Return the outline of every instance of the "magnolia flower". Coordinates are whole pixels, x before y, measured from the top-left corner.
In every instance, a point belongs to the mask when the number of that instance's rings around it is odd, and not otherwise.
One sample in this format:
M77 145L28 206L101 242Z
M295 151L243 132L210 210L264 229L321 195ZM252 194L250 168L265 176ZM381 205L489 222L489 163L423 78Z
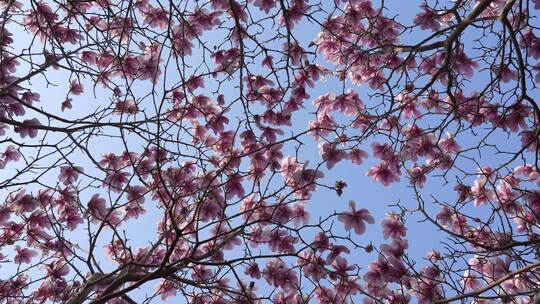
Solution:
M268 14L272 8L274 8L276 5L276 0L255 0L253 3L253 5L257 7L262 11L263 11Z
M33 138L37 137L38 128L35 127L41 126L41 124L37 118L32 118L34 119L27 119L22 122L22 126L15 127L15 131L19 133L22 138L28 137Z
M329 143L326 142L319 144L319 152L322 158L326 161L326 165L328 169L332 169L334 165L343 159L347 157L347 153L341 150L337 149L336 144L334 143Z
M32 258L38 255L39 254L35 251L27 248L22 248L18 245L16 245L15 248L16 253L17 253L14 258L14 262L17 264L21 264L23 263L30 264L32 260Z
M399 181L400 179L399 177L400 173L395 167L390 165L388 162L384 161L370 168L366 174L366 176L369 176L373 178L373 180L380 182L385 186L389 186L391 183Z
M424 2L421 6L423 10L423 12L417 14L414 20L416 24L420 25L420 28L424 30L426 29L430 29L433 31L437 31L440 29L441 25L439 21L440 15L436 12L427 6Z
M364 209L356 210L355 202L351 200L349 204L351 211L342 213L338 216L338 220L344 223L344 228L348 231L352 229L359 235L364 234L366 227L365 222L372 224L374 223L374 219L370 214L368 210Z
M73 183L78 179L79 173L85 172L83 168L79 166L64 166L60 168L60 173L58 179L66 185L72 184Z
M122 187L127 183L131 174L127 172L119 171L113 171L107 175L104 181L104 185L108 186L110 189L116 192L120 192L122 191Z
M391 238L393 239L397 239L405 236L407 230L402 221L401 216L394 214L388 214L386 218L381 222L383 229L383 235L385 239Z
M70 84L70 93L72 93L74 95L80 95L84 92L84 88L82 84L76 80L72 80Z

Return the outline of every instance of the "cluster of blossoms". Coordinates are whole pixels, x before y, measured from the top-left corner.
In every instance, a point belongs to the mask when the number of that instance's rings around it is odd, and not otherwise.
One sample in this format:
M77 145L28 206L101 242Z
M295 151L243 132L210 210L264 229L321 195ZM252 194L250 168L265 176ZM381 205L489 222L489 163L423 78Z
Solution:
M210 0L206 1L116 0L33 1L0 1L0 142L0 267L0 303L133 303L181 298L190 303L448 303L454 301L532 303L540 286L540 167L540 110L537 99L540 80L540 26L536 17L540 0L494 0L418 1L418 13L411 18L398 16L391 5L368 0ZM384 187L396 187L405 182L409 196L396 203L384 218L376 218L378 197L351 197L348 210L341 202L319 209L320 192L342 201L355 181L330 180L344 163L356 165L354 173ZM423 241L415 232L414 222L443 236L424 257L412 245ZM314 23L320 27L307 35Z

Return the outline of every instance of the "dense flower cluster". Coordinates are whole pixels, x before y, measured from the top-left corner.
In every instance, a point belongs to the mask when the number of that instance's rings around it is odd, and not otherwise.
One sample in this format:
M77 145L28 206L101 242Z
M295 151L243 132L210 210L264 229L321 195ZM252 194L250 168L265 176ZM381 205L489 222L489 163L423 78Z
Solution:
M0 1L0 128L0 268L0 303L139 303L176 298L191 303L448 303L454 301L532 303L540 286L540 107L540 24L537 17L540 1L494 0L417 1L417 15L402 18L389 3L366 0L210 0L206 1L114 0L33 1ZM320 213L315 206L320 192L327 191L339 202L351 181L329 180L337 166L354 163L354 172L388 188L405 183L411 196L398 201L383 219L370 212L378 197L352 197L347 210L344 204L327 204L331 211ZM416 221L443 236L423 258L412 244L423 240L413 233ZM367 231L379 239L367 239Z

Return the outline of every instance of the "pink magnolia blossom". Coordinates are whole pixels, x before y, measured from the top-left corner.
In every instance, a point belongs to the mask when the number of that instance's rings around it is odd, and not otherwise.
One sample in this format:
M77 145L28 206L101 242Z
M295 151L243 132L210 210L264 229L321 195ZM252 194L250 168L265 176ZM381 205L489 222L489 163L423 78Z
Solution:
M268 14L272 8L274 8L276 5L276 0L255 0L253 3L253 5L257 7L261 10Z
M127 172L119 171L113 171L107 175L104 181L104 185L108 186L112 190L116 192L120 192L123 187L128 181L131 174Z
M347 154L343 151L337 149L336 144L330 143L321 143L319 146L319 150L321 155L326 162L326 165L328 169L330 169L338 162L345 158L346 158Z
M76 80L72 80L70 84L70 92L75 95L80 95L84 92L84 88L82 84L78 81Z
M506 65L500 65L493 68L495 74L500 76L501 80L506 83L515 80L517 80L518 76L516 72L512 70Z
M32 118L34 119L28 119L23 121L21 126L15 128L15 131L19 133L22 138L28 137L33 138L37 137L38 129L37 127L41 126L41 124L37 118Z
M21 154L19 151L18 152L14 146L10 145L5 150L3 154L4 160L5 161L7 162L12 161L17 161L21 158Z
M338 216L338 220L344 223L344 228L348 231L352 229L359 235L363 234L366 228L365 223L373 224L375 219L369 214L368 210L364 209L356 210L356 206L355 202L351 200L349 204L351 211L342 213Z
M262 278L261 277L261 272L259 268L257 263L251 263L245 270L245 274L250 275L248 276L258 279Z
M101 220L106 218L108 211L108 210L105 199L101 198L100 198L98 194L94 194L88 203L87 208L87 210L88 214L97 219L101 219Z
M71 167L73 166L64 166L60 168L60 170L59 181L63 181L64 185L68 185L73 183L78 180L79 174L84 172L83 168L79 166Z
M149 25L153 27L158 27L161 29L165 29L169 22L168 17L168 13L164 10L161 8L153 8L149 6L148 6L146 10L145 15L144 22Z
M418 186L419 188L423 188L427 178L425 174L425 168L421 167L420 167L415 164L412 168L408 169L411 181L411 184Z
M121 100L123 101L118 101L115 106L115 113L122 114L136 114L139 110L136 104L133 100Z
M415 23L420 25L421 30L422 29L430 29L433 31L438 31L441 27L441 25L438 20L439 19L439 15L425 4L420 5L424 11L418 14L417 14L414 20Z
M37 256L39 254L35 251L27 248L22 248L18 245L16 245L15 248L16 254L13 260L16 264L19 264L24 263L29 264L31 263L33 258Z
M385 239L390 238L394 239L404 237L406 234L407 229L405 227L400 216L396 214L388 214L386 218L382 220L381 224L383 228L383 234Z
M348 153L347 158L350 160L355 164L360 165L363 163L363 159L368 157L368 153L362 150L357 148L354 148Z
M389 186L391 183L400 181L400 172L396 170L394 166L386 162L383 162L370 168L366 174L366 176L369 176L373 178L373 180L380 182L385 186Z
M263 271L263 278L271 285L282 288L287 291L294 288L298 286L298 278L296 274L293 270L288 268L284 262L278 259L268 261Z

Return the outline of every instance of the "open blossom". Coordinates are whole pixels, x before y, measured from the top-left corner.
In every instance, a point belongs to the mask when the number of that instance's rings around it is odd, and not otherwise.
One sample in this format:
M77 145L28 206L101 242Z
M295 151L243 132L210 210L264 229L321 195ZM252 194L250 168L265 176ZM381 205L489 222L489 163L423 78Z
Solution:
M21 155L21 153L13 146L11 145L7 147L3 154L4 160L6 162L13 161L17 161L20 159Z
M388 186L392 183L400 180L400 172L392 165L385 161L370 168L366 174L368 176L372 177L376 181L381 182L384 186Z
M326 271L325 267L327 263L322 257L317 255L313 251L305 251L300 254L300 258L298 260L298 264L302 266L302 269L305 276L312 279L313 281L318 282L327 277L328 275L327 271Z
M99 194L94 194L91 198L89 202L88 201L87 210L88 214L97 219L101 219L102 220L106 218L108 211L107 205L105 199L99 197Z
M60 170L59 181L63 181L64 185L68 185L74 183L78 178L80 173L84 172L83 168L79 166L64 166L60 168Z
M24 190L15 194L9 195L6 201L7 204L12 206L12 210L17 214L21 214L25 213L32 212L38 207L38 203L36 199L30 194L25 194Z
M124 162L121 157L118 156L113 153L104 153L101 155L102 159L98 162L102 167L107 168L114 169L118 169L122 166Z
M395 239L400 238L405 236L407 230L402 221L401 216L394 214L388 214L386 218L381 222L383 229L383 234L385 239L390 238Z
M104 181L104 185L108 186L112 190L116 192L120 192L121 191L123 186L127 183L131 174L127 172L119 171L114 171L112 172L107 174L107 175Z
M388 244L384 244L380 246L380 251L386 255L392 256L398 258L402 256L406 251L409 247L408 242L407 240L397 238L393 238L392 243Z
M14 258L14 262L17 264L26 263L26 264L30 264L33 258L37 256L39 254L35 251L27 248L23 248L16 244L15 248L16 254Z
M540 212L540 191L535 191L531 193L527 195L526 195L525 199L529 207L535 214L539 214Z
M298 278L295 271L287 267L285 263L279 259L273 259L267 262L266 266L262 272L263 274L263 278L270 284L277 287L280 287L287 291L296 288L298 285Z
M153 27L158 27L161 29L165 29L169 23L168 12L159 7L155 8L149 6L144 13L145 13L144 19L144 23L149 25Z
M455 139L453 134L452 134L448 132L446 134L446 138L444 138L439 141L439 145L443 150L444 152L449 153L457 153L461 151L461 147L460 146Z
M308 224L310 217L310 213L306 210L306 206L301 204L294 204L292 208L292 213L294 224L297 226L305 225Z
M65 223L67 228L72 231L76 229L78 225L84 223L84 221L82 218L78 209L69 205L67 205L61 210L60 214L60 218L59 216L60 221Z
M70 273L70 269L67 263L61 259L58 259L49 264L48 263L45 267L47 274L55 278L60 278L65 276Z
M356 210L355 202L351 200L349 203L349 206L351 211L342 213L338 216L338 220L345 224L343 225L347 231L354 229L355 232L360 235L364 233L366 228L366 223L373 224L374 220L370 214L368 210L364 209Z
M324 177L324 173L322 171L315 169L309 169L308 167L309 163L307 160L302 167L293 172L292 176L292 180L294 184L300 186L313 185L314 182L318 179Z
M258 7L258 8L266 13L269 13L271 9L275 7L276 5L276 0L255 0L253 3L254 6Z
M530 109L520 102L516 102L511 106L508 109L503 118L503 122L504 126L514 132L518 132L519 128L528 129L528 125L526 120L530 113Z
M80 95L84 92L84 88L82 84L78 81L76 80L72 80L70 86L70 93L72 93L74 95Z
M418 14L417 14L414 20L415 23L420 25L421 30L422 29L430 29L433 31L438 31L441 27L441 25L438 20L440 17L437 13L427 6L424 2L421 6L423 10L424 11Z
M499 65L494 67L493 66L493 70L494 74L499 76L503 82L507 83L508 82L519 79L516 71L512 70L506 65Z
M289 234L287 230L281 229L276 229L268 234L267 238L268 246L272 252L289 253L294 251L294 243L298 242L294 237Z
M420 167L415 164L413 167L407 170L409 173L411 181L411 184L418 186L419 188L423 188L427 178L425 174L426 173L424 167Z
M116 103L114 111L118 114L136 114L139 110L137 104L132 100L121 100Z
M187 90L190 92L192 92L199 88L204 88L205 86L203 77L191 76L188 80L186 84Z
M261 278L261 272L259 268L257 263L253 262L247 267L245 269L244 273L249 276L254 278L259 279Z
M368 153L362 150L357 148L354 148L348 153L347 158L350 160L355 164L360 165L363 163L363 159L368 157Z
M319 151L324 160L326 161L326 165L328 169L330 169L338 162L347 157L347 155L344 151L337 149L336 144L334 143L321 143L319 146Z
M160 295L161 300L165 300L171 297L175 297L177 294L177 287L175 283L171 281L167 280L161 280L159 284L158 284L155 289Z
M326 258L326 262L329 264L331 264L334 262L336 258L340 257L340 255L345 253L346 254L350 253L350 251L346 246L340 245L329 245L328 248L330 252L327 256Z
M227 194L225 195L228 197L232 197L236 196L240 198L244 196L245 191L242 185L243 178L238 174L233 174L229 179L226 185Z

